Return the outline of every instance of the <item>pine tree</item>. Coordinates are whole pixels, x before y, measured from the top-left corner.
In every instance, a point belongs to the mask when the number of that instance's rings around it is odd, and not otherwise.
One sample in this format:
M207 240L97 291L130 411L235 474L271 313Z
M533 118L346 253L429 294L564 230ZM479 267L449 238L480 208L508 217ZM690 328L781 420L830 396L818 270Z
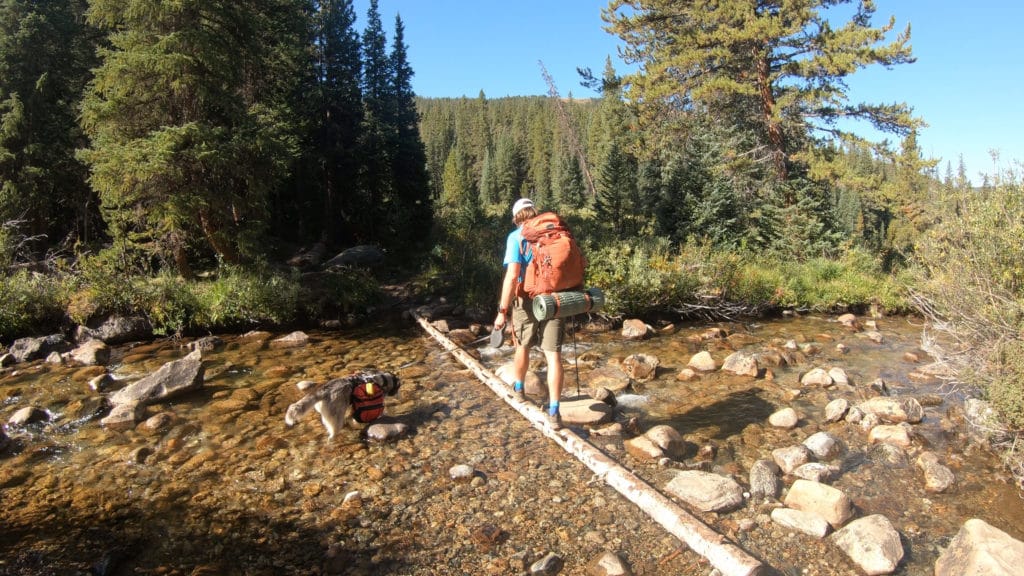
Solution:
M426 165L426 154L419 130L419 116L411 83L413 72L407 60L407 47L404 42L404 26L400 17L396 16L393 48L390 54L394 113L392 118L394 139L391 148L394 210L390 212L391 226L400 233L401 239L417 240L426 236L431 227L432 209Z
M872 64L888 66L915 61L911 55L909 26L890 43L882 43L895 24L894 18L880 28L870 26L875 7L871 0L861 0L851 20L836 27L823 11L847 3L852 0L724 0L716 3L699 0L615 0L602 12L610 30L625 42L625 58L643 67L626 79L629 99L640 104L645 125L653 129L663 126L675 127L673 118L688 112L707 113L725 125L748 126L760 136L756 146L767 147L778 177L786 177L790 161L811 142L807 137L818 130L837 135L844 133L835 123L841 119L864 119L880 130L903 135L920 124L906 104L880 105L848 102L845 79L858 70Z
M355 237L360 241L384 241L395 236L398 231L385 226L392 190L390 145L394 140L390 121L393 117L393 77L377 0L370 0L367 15L367 23L362 36L363 92L364 117L360 148L362 159L360 184L361 196L354 205L357 211L353 224Z
M321 199L311 202L321 238L335 245L352 239L345 234L349 229L348 223L353 220L360 207L358 189L360 161L358 146L363 119L362 96L360 84L362 71L359 36L354 28L356 19L351 0L323 0L316 3L314 43L316 99L314 108L316 112L314 138L308 154L316 189L320 190Z
M91 138L91 146L82 152L116 246L127 251L141 251L145 258L160 256L173 262L180 275L191 276L191 250L201 255L213 253L231 263L258 252L266 226L267 197L288 170L296 154L295 128L287 105L304 50L305 15L299 0L221 1L148 4L146 10L126 10L120 0L92 0L89 21L112 31L110 49L102 51L102 63L84 102L82 126Z
M31 257L38 258L46 248L55 246L64 239L90 241L101 236L101 223L92 192L87 185L85 166L74 159L74 150L86 144L77 122L77 109L91 69L96 63L95 50L99 40L97 32L84 23L85 2L73 0L56 0L48 2L9 0L0 4L0 225L20 223L19 234L44 240Z

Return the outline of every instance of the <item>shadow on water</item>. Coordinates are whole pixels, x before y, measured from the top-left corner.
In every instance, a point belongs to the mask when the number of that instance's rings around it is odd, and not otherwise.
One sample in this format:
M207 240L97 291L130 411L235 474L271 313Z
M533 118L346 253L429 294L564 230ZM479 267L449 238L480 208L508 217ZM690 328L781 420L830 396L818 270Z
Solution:
M695 407L681 414L651 422L651 424L667 424L683 434L702 429L718 429L713 438L724 439L741 433L749 424L761 424L778 408L762 397L764 391L758 387L732 392L722 399L707 405Z
M401 543L394 543L389 552L372 543L362 543L354 538L341 541L327 530L319 530L277 516L249 511L226 514L223 510L188 505L185 519L163 507L146 508L123 502L115 517L99 517L95 511L70 505L62 509L54 509L42 520L5 526L0 538L0 576L38 576L56 574L78 574L96 576L131 576L139 572L172 571L206 575L341 574L362 570L378 573L405 573L414 568L402 558ZM194 518L213 518L209 532L201 533L188 528L197 525ZM324 554L324 541L336 542ZM183 521L172 520L176 515Z

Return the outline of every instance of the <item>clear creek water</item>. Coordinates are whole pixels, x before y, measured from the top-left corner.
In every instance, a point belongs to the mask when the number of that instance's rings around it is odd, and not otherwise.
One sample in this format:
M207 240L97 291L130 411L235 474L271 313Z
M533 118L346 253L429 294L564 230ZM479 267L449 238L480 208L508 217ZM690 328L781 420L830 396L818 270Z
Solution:
M309 332L309 344L292 348L268 345L273 337L222 336L223 345L203 356L207 382L202 390L148 408L146 416L163 415L163 422L124 431L107 430L99 422L103 396L86 385L102 369L32 362L0 371L0 417L5 423L17 409L33 405L50 411L52 421L8 432L14 445L0 460L0 574L508 574L552 550L565 559L562 574L585 574L586 565L606 549L623 556L636 574L709 574L712 568L540 434L413 325L369 327L340 332ZM961 397L937 380L919 376L930 359L920 349L921 321L899 317L877 319L881 344L826 317L807 316L759 322L718 324L731 336L724 339L698 339L712 324L684 324L642 342L624 341L617 332L581 332L566 347L566 397L576 395L576 355L589 360L577 369L584 390L589 372L641 352L659 358L657 377L625 393L621 413L638 418L641 429L668 423L695 444L715 447L713 469L746 484L750 464L823 429L848 445L833 485L852 496L858 516L884 513L902 535L906 555L896 574L931 575L935 560L966 519L976 517L1024 540L1024 501L997 457L966 442L958 416ZM386 420L408 423L413 434L392 444L369 444L356 429L346 429L328 443L314 412L290 429L283 422L284 409L299 397L296 381L319 381L369 367L400 370L403 388L388 404ZM857 574L857 569L827 541L791 533L766 520L769 508L752 504L728 513L699 515L707 524L762 560L776 575ZM880 378L892 393L931 399L903 461L866 443L867 433L855 425L824 423L824 407L832 397L848 397L852 403L871 395L869 384ZM807 351L798 365L773 367L771 378L740 377L717 371L687 382L675 378L695 352L707 349L718 362L734 350L756 351L791 340ZM187 354L189 341L169 339L116 347L109 369L123 384ZM957 484L949 493L929 494L913 460L921 450L931 450L956 474ZM591 441L654 486L660 486L671 470L629 457L617 436L592 436ZM852 380L849 390L802 387L798 375L814 367L842 367ZM788 405L802 416L795 430L773 429L767 416ZM471 483L453 483L447 469L465 463L478 470ZM506 350L483 356L492 369L509 358ZM486 541L487 525L499 528L497 541Z

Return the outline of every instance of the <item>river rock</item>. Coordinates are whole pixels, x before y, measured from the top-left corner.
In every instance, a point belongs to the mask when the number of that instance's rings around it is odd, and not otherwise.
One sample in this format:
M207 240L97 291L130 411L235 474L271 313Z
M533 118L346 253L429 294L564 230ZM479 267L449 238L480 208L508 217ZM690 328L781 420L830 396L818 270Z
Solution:
M10 445L11 442L9 437L6 434L2 427L0 427L0 454L6 451Z
M810 461L811 457L811 453L807 447L802 445L791 446L774 449L771 454L774 462L780 467L785 474L790 474L798 467Z
M796 468L792 473L793 476L807 480L827 484L833 481L840 474L840 467L817 462L808 462Z
M545 556L535 562L530 566L529 573L532 576L553 576L559 573L562 569L564 565L564 561L562 557L553 552L548 552Z
M854 314L848 313L840 315L837 319L837 321L844 326L852 330L860 330L861 328L860 323Z
M916 461L917 467L922 470L925 480L925 487L928 492L939 493L944 492L955 484L955 477L952 471L947 467L940 463L938 457L935 453L926 451L919 455Z
M301 331L294 331L284 336L271 340L270 345L274 347L297 347L304 346L309 343L309 338L307 334Z
M524 379L524 393L529 396L546 398L547 394L547 386L545 381L541 379L539 373L528 369ZM514 382L514 363L510 361L498 367L495 371L495 375L505 383L511 387ZM628 377L625 377L627 387L628 385Z
M827 387L833 385L833 380L823 368L814 368L801 376L800 381L803 386L816 386Z
M865 332L864 331L863 336L877 344L881 344L884 342L884 338L880 331L874 330L869 330Z
M655 461L655 462L667 457L661 447L656 444L648 437L642 435L633 438L627 439L623 442L623 447L629 455L640 460Z
M770 425L777 428L790 429L795 428L799 421L799 417L796 411L790 407L786 407L771 414L768 419Z
M965 575L1010 576L1019 574L1024 562L1024 543L980 519L968 519L935 563L935 576L960 576Z
M727 356L723 362L721 370L739 375L755 377L759 374L760 367L757 358L752 355L738 351Z
M786 506L795 509L813 513L822 517L834 527L842 526L853 514L853 507L851 499L842 491L830 486L817 482L801 479L796 479L790 488L784 500Z
M42 422L47 422L51 420L51 416L49 412L42 408L34 406L27 406L18 410L8 419L8 426L19 428Z
M782 526L819 539L825 537L828 533L830 529L829 523L823 518L814 513L788 508L777 508L772 511L770 516L773 522Z
M668 425L655 425L643 434L654 444L662 450L664 454L670 458L677 460L681 460L686 458L688 451L688 445L679 433L675 429Z
M660 362L658 358L652 355L644 354L633 354L622 360L622 369L629 377L639 382L646 382L654 379Z
M752 498L777 498L782 491L781 469L775 462L765 459L759 459L751 467L749 473L750 494Z
M613 392L619 392L626 389L630 386L630 377L617 366L611 365L606 365L598 368L589 372L587 376L588 384L589 388L606 388Z
M145 340L152 337L152 326L148 319L142 316L128 316L112 315L97 323L90 322L87 326L77 326L74 339L79 342L84 342L91 339L99 340L109 344L120 344L135 341Z
M68 349L68 344L62 334L54 334L42 337L28 337L15 340L11 345L8 352L12 355L17 362L24 362L44 358L53 352L62 352Z
M840 386L844 386L849 384L849 379L846 373L842 368L837 367L833 367L828 370L828 374L834 384Z
M202 387L204 371L201 358L201 352L196 350L181 359L164 364L161 368L113 394L110 399L112 404L145 404L157 402Z
M109 363L111 350L108 345L102 341L98 340L91 340L79 346L70 352L70 356L73 361L79 364L91 366L96 365L105 365Z
M665 490L681 499L691 506L703 512L722 512L731 510L743 504L743 491L741 486L730 478L716 474L696 470L676 471L674 477L666 484Z
M632 572L623 559L616 554L610 551L606 551L589 562L586 568L586 572L587 576L632 576Z
M872 576L892 573L903 558L904 551L899 534L886 517L878 513L855 520L835 533L830 539L849 556L867 575Z
M127 430L135 427L136 422L142 419L145 413L145 405L140 402L126 402L113 405L109 414L100 421L101 425L112 430Z
M654 328L638 319L628 319L623 322L621 333L622 337L628 340L642 340L647 338L654 334Z
M224 344L223 340L217 336L211 335L202 337L197 340L190 343L189 346L189 350L200 350L202 353L213 352Z
M821 431L813 434L803 441L803 445L809 449L816 459L822 461L834 459L842 454L844 450L841 442L837 438L826 432Z
M869 443L885 443L905 448L912 444L909 426L904 424L902 425L890 425L880 424L871 428L868 437Z
M843 398L837 398L828 403L825 408L825 421L830 423L842 420L845 416L849 408L849 401Z
M569 424L587 426L593 426L610 422L614 416L614 408L607 403L590 398L583 398L575 400L564 400L560 402L560 413L564 424Z
M686 366L700 372L710 372L717 369L717 365L714 359L707 350L701 351L693 355Z
M877 396L860 403L858 407L866 414L876 414L881 421L889 423L899 423L903 422L916 423L920 422L923 418L924 413L923 408L916 398L910 397L899 397Z

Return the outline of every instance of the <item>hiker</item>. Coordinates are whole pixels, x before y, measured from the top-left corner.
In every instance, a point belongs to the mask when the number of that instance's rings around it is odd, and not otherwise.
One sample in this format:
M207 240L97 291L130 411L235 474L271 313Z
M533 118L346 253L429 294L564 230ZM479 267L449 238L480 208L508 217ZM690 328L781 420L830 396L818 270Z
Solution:
M524 245L521 230L524 223L538 214L532 201L527 198L521 198L514 203L512 215L516 228L508 234L503 262L506 267L494 330L503 330L509 313L511 313L513 338L515 345L513 371L514 375L513 392L519 401L525 400L523 389L525 377L529 366L529 354L531 346L538 342L546 360L549 400L548 423L556 430L561 429L561 418L559 404L563 382L563 370L561 358L561 347L563 340L563 319L558 317L538 322L533 312L532 300L520 288L525 270L532 257L532 251Z

